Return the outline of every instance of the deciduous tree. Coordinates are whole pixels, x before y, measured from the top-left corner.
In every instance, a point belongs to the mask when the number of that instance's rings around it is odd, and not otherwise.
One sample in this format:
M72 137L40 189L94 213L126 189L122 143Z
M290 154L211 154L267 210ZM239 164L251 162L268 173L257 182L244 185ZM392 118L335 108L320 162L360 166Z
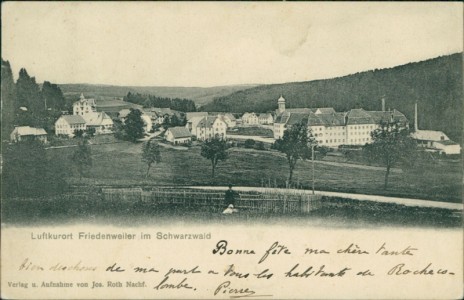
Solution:
M415 142L411 137L409 133L409 129L397 122L382 122L379 128L370 133L373 141L373 142L364 146L364 152L368 157L368 158L377 162L385 166L386 170L384 184L384 188L386 189L388 185L388 180L391 168L401 161L405 161L413 157L417 146Z
M215 170L217 165L219 161L228 159L227 146L226 141L217 137L211 139L204 142L201 147L201 156L211 161L212 169L212 177L214 178L215 174Z
M277 140L274 144L273 148L285 154L286 156L289 167L289 172L288 181L289 185L292 182L293 172L295 168L296 164L299 159L306 159L311 157L311 145L316 144L316 140L312 137L311 132L308 132L307 126L305 122L301 122L294 125L289 129L284 132L283 138Z
M132 142L136 142L136 141L144 136L144 127L145 125L142 118L141 117L142 114L140 110L136 109L131 109L129 114L128 114L124 123L123 127L125 131L127 139Z
M160 162L161 160L161 156L160 147L158 143L154 140L151 139L143 144L142 147L142 159L147 165L147 169L146 176L144 177L148 177L151 166Z

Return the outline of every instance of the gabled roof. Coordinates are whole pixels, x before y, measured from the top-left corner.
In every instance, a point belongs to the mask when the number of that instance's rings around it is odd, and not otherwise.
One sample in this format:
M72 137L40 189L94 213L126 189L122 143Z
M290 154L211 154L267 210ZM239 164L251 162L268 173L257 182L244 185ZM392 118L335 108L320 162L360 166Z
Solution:
M314 114L317 115L324 125L329 126L344 126L345 124L345 122L344 113L337 113L333 112L335 113L319 114Z
M160 115L172 115L177 112L173 110L172 110L169 108L159 108L154 107L150 108L150 111L153 111L159 114Z
M267 118L272 117L272 114L268 113L261 113L260 115L259 113L259 118Z
M208 116L208 113L206 112L187 112L186 115L186 119L189 120L195 117L204 117Z
M300 113L291 113L286 123L288 125L294 125L302 122L304 123L308 123L308 114Z
M375 123L388 122L392 121L392 120L396 122L405 123L408 121L404 114L395 109L392 111L366 111L373 119Z
M218 117L214 116L209 116L201 119L198 123L197 127L205 127L209 128L213 126L214 123Z
M291 109L286 109L285 112L296 113L309 113L314 111L309 108L289 108Z
M92 113L87 113L82 116L87 126L99 126L105 121L110 121L112 122L111 118L104 112L90 112Z
M192 135L186 127L172 127L167 129L169 131L170 131L174 138L178 138L191 137Z
M229 113L228 113L224 115L226 116L225 117L230 119L232 121L236 120L235 116L233 114Z
M14 127L16 128L12 132L21 136L26 136L31 135L36 136L47 135L46 131L42 128L36 128L28 126L22 126L18 127Z
M424 130L417 130L411 134L412 138L419 140L430 141L445 141L449 140L448 136L443 132L442 131Z
M130 109L123 109L119 111L119 117L122 118L126 118L129 113L130 113Z
M86 99L82 93L81 92L80 99L78 101L74 102L74 104L73 105L86 103L91 106L96 106L96 102L95 99L91 98Z
M72 124L84 124L86 123L84 119L79 115L64 115L59 118L63 118L67 123L71 125Z
M318 114L330 114L335 113L337 112L333 109L335 108L329 107L325 107L327 108L317 108L315 113Z
M371 124L375 123L374 120L370 114L365 111L361 108L362 109L352 109L348 112L347 116L348 118L347 125L364 124Z

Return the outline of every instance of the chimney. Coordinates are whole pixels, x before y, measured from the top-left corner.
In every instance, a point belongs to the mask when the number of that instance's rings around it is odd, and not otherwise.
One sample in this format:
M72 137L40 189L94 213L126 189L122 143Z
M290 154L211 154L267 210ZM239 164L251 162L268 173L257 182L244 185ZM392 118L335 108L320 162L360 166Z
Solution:
M419 130L418 125L418 113L417 100L415 103L415 108L414 123L414 130L417 131Z
M382 102L382 111L385 112L385 97L383 96L381 100Z

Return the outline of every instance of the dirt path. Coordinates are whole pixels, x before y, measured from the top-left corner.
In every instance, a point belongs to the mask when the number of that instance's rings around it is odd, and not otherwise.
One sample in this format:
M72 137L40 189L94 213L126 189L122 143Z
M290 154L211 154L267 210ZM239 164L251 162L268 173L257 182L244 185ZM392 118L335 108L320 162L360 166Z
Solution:
M334 192L320 191L315 191L315 194L324 196L344 198L362 201L371 201L398 204L408 206L439 208L455 210L463 210L463 203L452 203L435 201L418 199L406 198L392 197L373 195L358 194ZM262 192L271 190L281 192L305 193L309 194L313 192L309 190L279 189L255 187L241 187L237 186L232 189L239 191L257 191ZM197 186L188 188L199 189L219 190L223 191L227 190L227 187Z

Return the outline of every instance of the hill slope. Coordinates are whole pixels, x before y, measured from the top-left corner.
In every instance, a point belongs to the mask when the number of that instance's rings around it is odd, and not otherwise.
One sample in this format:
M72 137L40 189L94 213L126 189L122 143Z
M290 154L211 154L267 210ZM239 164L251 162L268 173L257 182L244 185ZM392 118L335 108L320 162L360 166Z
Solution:
M386 97L386 108L396 108L405 114L413 124L414 114L414 103L418 101L419 119L419 128L441 130L448 134L452 140L462 141L463 118L462 53L457 53L420 62L403 65L388 69L374 70L331 79L280 84L264 85L236 92L224 97L218 97L211 103L204 106L202 110L211 111L228 111L242 113L247 111L262 112L270 111L277 108L277 100L281 94L287 99L287 107L333 107L338 111L344 111L354 108L363 108L367 110L381 110L381 97Z
M204 105L210 102L217 97L223 97L239 90L255 87L257 85L241 85L223 86L203 88L199 87L165 87L149 86L145 87L127 86L97 85L87 84L58 84L66 96L74 96L83 93L88 97L115 98L113 97L121 98L127 95L128 92L155 95L159 97L174 98L184 98L193 100L198 105Z

